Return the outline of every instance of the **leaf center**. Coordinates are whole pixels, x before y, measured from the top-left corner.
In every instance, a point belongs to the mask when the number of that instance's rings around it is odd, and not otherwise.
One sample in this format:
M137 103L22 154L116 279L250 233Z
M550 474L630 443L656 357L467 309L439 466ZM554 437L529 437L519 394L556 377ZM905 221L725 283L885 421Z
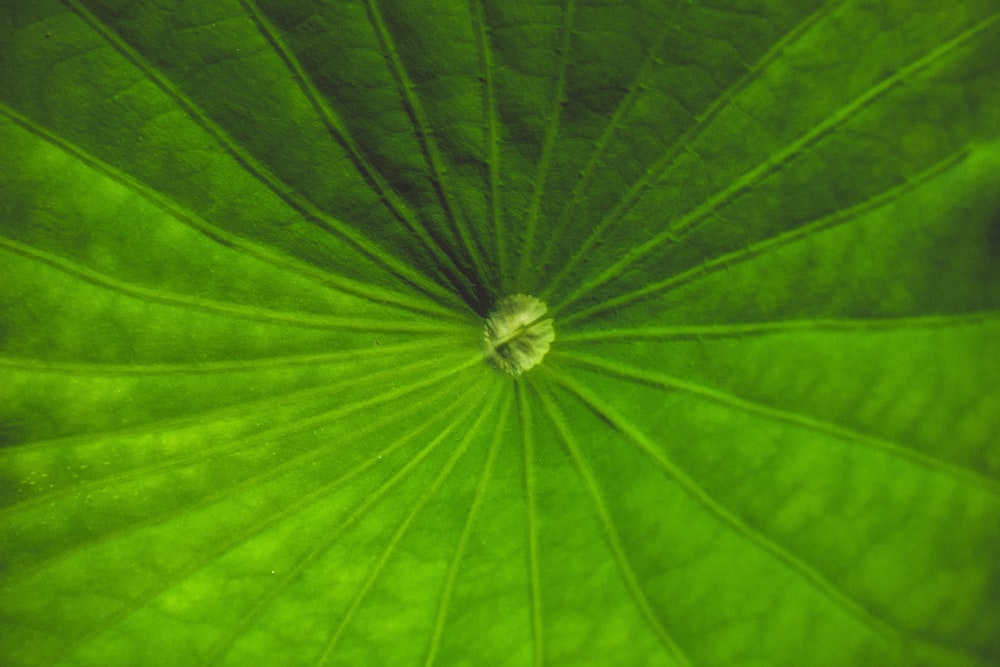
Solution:
M522 294L514 294L499 299L490 312L486 320L484 334L486 359L496 368L512 375L519 375L542 361L555 337L555 332L552 319L546 317L547 309L544 303L533 296Z

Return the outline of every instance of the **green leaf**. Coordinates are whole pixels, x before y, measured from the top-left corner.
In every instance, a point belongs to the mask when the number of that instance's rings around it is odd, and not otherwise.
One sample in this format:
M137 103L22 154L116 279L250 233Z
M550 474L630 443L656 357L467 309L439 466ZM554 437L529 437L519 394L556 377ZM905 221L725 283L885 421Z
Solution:
M977 666L1000 665L1000 48L1000 17L995 0L687 1L315 0L11 0L0 7L0 634L2 665L356 665Z

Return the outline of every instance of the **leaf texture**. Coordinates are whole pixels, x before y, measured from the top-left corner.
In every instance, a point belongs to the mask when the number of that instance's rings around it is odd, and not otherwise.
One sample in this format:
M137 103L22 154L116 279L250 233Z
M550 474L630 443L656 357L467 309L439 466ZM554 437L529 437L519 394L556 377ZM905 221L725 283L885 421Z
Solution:
M0 662L6 665L556 665L985 667L1000 664L1000 28L992 0L677 1L183 0L13 0L0 7L0 477ZM557 334L542 363L515 379L483 358L484 318L502 297L523 292L545 300Z

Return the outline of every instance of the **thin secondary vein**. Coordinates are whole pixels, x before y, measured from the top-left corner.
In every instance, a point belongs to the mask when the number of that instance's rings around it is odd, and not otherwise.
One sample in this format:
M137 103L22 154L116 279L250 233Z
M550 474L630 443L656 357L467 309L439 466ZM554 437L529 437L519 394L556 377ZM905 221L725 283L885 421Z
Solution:
M550 236L550 240L537 264L542 267L547 266L553 250L560 245L560 240L584 192L595 175L601 158L611 142L616 130L623 126L624 118L644 89L642 82L648 75L667 39L676 28L675 24L668 22L664 31L649 50L630 84L627 92L620 100L598 139L590 156L570 194L562 210Z

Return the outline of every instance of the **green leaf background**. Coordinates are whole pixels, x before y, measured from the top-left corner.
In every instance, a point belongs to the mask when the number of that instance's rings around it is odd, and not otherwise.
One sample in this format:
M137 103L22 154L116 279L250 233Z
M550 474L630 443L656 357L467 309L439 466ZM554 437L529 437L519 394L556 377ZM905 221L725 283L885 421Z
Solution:
M0 6L0 656L2 665L359 665L980 666L1000 664L1000 14L995 0L628 0L6 0ZM541 366L513 379L483 363L483 318L500 296L527 292L547 302L558 333Z

